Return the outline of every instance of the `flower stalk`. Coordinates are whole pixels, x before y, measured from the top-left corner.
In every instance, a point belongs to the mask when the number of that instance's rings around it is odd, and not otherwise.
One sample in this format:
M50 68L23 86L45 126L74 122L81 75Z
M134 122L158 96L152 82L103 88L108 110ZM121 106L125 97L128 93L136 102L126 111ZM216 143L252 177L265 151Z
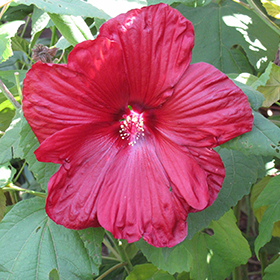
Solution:
M11 103L14 107L16 109L20 109L21 107L21 106L17 101L9 90L1 80L0 81L0 89L1 89L3 93L6 97Z
M34 196L43 197L41 198L46 198L47 195L45 193L33 191L34 190L29 190L22 188L10 183L11 184L7 184L4 188L3 186L2 190L11 191L18 191L34 195Z

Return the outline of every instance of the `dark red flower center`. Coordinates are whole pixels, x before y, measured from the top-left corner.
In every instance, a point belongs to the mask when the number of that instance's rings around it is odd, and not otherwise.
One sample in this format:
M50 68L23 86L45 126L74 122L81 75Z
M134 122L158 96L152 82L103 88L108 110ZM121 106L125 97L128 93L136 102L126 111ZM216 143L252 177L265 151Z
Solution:
M140 138L144 136L144 124L143 113L138 113L132 110L132 109L129 105L129 113L124 115L123 118L120 123L120 128L119 132L121 138L128 141L128 145L134 146Z

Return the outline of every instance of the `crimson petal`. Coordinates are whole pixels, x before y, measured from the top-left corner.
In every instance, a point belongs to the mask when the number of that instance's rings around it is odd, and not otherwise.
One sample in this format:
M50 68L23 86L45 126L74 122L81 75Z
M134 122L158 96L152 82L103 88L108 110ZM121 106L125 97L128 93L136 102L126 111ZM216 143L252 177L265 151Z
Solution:
M136 103L143 104L147 107L156 107L165 101L173 92L173 88L180 78L188 66L191 60L191 54L194 43L194 33L192 24L177 11L165 4L159 4L129 11L125 14L121 14L115 18L111 19L102 25L99 31L100 33L99 37L106 37L119 43L123 50L126 69L131 95L130 103Z
M194 147L214 147L219 145L252 129L253 116L246 95L225 75L211 65L204 63L197 63L190 66L176 86L173 96L158 110L154 112L157 123L157 128L164 134L176 143Z
M98 199L97 212L99 222L104 228L112 233L115 238L124 238L129 242L134 242L138 240L142 237L150 244L157 247L170 247L175 245L182 241L186 236L187 232L187 226L186 221L187 213L177 198L169 189L170 183L166 174L157 156L153 145L147 138L133 147L128 146L117 154L114 161L108 170Z
M90 41L85 44L79 45L72 56L80 55L85 47L89 47L90 51L97 53L97 57L103 56L100 61L90 59L86 66L89 73L96 68L98 63L99 70L95 77L88 78L84 72L79 73L73 70L69 69L65 65L47 64L37 62L27 74L23 86L23 109L24 115L38 139L40 143L49 136L58 131L73 126L87 123L98 122L109 122L116 121L121 109L127 106L128 98L128 92L126 84L125 76L120 68L122 64L122 55L118 44L109 41L105 38L94 41ZM70 69L74 65L70 59ZM114 75L107 75L114 72ZM75 60L79 60L78 56Z
M104 177L109 166L118 151L116 142L120 138L115 136L117 127L99 128L93 125L81 125L67 128L54 134L46 139L35 152L38 160L46 162L53 162L62 164L59 170L51 178L48 185L48 195L46 205L46 211L49 217L58 224L60 224L68 228L77 229L99 226L96 213L96 203Z

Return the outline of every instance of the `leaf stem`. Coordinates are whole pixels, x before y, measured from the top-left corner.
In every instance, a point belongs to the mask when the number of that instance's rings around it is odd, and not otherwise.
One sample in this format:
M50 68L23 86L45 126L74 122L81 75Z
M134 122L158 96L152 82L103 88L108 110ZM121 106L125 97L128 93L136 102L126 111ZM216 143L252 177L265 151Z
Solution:
M105 238L103 240L103 244L107 247L116 258L118 261L122 261L121 257L120 256L117 252Z
M17 182L17 181L23 170L26 164L26 162L25 160L20 170L17 175L13 181L16 182Z
M31 18L29 14L27 17L27 18L26 22L22 31L20 37L23 38L25 32L29 22L30 18Z
M19 72L15 72L14 74L16 82L17 90L21 100L22 100L22 92L19 80Z
M50 47L55 45L54 41L55 43L56 33L56 26L54 26L50 27L50 28L52 32L51 40L50 45Z
M100 280L104 278L110 273L115 270L119 268L127 265L127 263L120 263L114 266L109 269L104 273L97 278L96 279L96 280Z
M253 0L247 0L247 2L252 10L260 17L263 21L264 22L273 30L279 35L280 35L280 28L265 15L258 7Z
M46 198L47 195L45 193L33 191L34 190L29 190L22 188L19 187L15 185L10 183L11 184L9 184L2 188L2 190L11 191L19 191L34 195L34 196L43 197L41 198Z
M6 97L11 103L15 108L16 109L22 108L21 107L21 106L16 100L12 94L1 80L0 81L0 89L1 89L3 93Z

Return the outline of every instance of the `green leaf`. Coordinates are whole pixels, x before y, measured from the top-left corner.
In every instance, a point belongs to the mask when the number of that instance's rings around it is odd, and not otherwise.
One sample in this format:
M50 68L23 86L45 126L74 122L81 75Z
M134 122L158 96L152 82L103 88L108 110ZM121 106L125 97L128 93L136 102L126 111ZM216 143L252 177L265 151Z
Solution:
M237 86L245 93L248 98L249 102L251 106L254 110L258 110L262 105L264 98L262 94L250 86L247 85L242 83L237 80L233 80L233 81L235 84Z
M263 280L279 280L280 270L280 258L279 258L272 263L273 264L268 265L264 271L264 275Z
M279 190L280 180L279 174L278 176L271 178L267 185L258 197L254 204L254 208L259 208L262 206L269 206L262 216L262 219L259 225L259 234L255 242L255 251L257 256L260 249L262 247L271 239L272 235L273 226L275 222L280 221L280 194Z
M0 272L6 272L10 273L5 267L0 264Z
M37 161L36 156L35 158L34 151L39 147L39 143L37 139L26 120L23 118L21 123L20 140L19 144L23 152L23 157L27 162L30 170L36 178L37 182L41 184L41 188L47 191L47 185L50 178L58 169L59 165L51 163L45 163Z
M49 14L50 17L53 22L60 32L68 42L74 46L78 43L79 43L86 40L90 40L94 39L93 35L91 33L89 28L85 22L82 17L77 17L65 15Z
M48 279L50 271L55 268L58 270L61 279L92 279L91 265L89 260L89 256L79 235L76 231L67 229L59 225L57 225L47 217L44 209L45 205L45 200L40 198L32 198L17 203L4 218L0 224L0 248L1 254L6 257L0 259L1 264L9 270L12 274L5 272L0 272L0 279L18 280L19 279Z
M11 40L10 38L14 36L21 25L24 24L24 21L13 21L4 24L0 26L0 63L7 60L7 59L12 55Z
M255 82L253 86L260 92L262 93L265 98L263 102L263 107L270 107L272 104L280 99L280 67L271 62L270 62L264 73L261 75L257 82Z
M49 280L60 280L60 278L59 273L57 269L52 269L54 270L50 271L49 276Z
M261 2L264 7L269 15L278 19L280 19L280 6L276 4L279 4L279 1L273 1L265 0L261 0Z
M174 280L174 277L171 275L167 273L162 270L159 270L158 268L151 264L143 264L139 265L136 265L131 272L127 278L126 276L126 280Z
M90 261L93 273L94 272L97 276L98 274L98 267L102 264L101 251L102 250L101 246L103 239L104 233L104 229L102 228L88 228L83 230L78 231L79 234L81 239L83 240L85 248L87 249L88 254L90 257Z
M34 48L33 47L36 42L36 41L44 28L50 27L53 24L48 14L45 12L39 9L35 6L31 17L32 24L31 28L31 33L30 48Z
M0 222L3 219L6 207L6 197L3 191L3 190L0 189ZM1 270L1 265L0 267L0 272Z
M187 220L188 224L188 234L187 238L189 239L193 237L195 233L208 226L211 220L217 220L234 205L245 195L249 193L252 185L260 178L264 177L265 173L265 163L262 157L254 155L246 156L242 152L233 150L224 149L216 148L224 164L226 176L224 180L222 189L221 189L217 198L211 206L200 212L194 213L190 213Z
M55 47L61 50L64 50L71 46L71 44L62 36L61 36L55 45Z
M190 240L187 239L181 243L172 248L156 248L147 244L142 240L138 241L137 245L142 251L149 261L158 267L167 271L172 274L175 272L190 271L192 280L221 280L225 279L235 267L246 263L251 254L249 245L236 225L236 220L232 210L231 210L217 221L212 221L209 227L214 234L209 235L204 232L199 232ZM179 251L179 247L184 247L184 250ZM175 263L171 267L170 262ZM176 265L176 261L180 263L180 265ZM183 266L183 259L185 264Z
M15 36L11 38L12 48L13 51L24 51L22 52L28 53L29 46L29 42L23 38L20 37L16 35L17 36Z
M0 139L0 164L3 164L10 161L11 159L16 158L23 158L23 153L22 149L19 145L19 133L21 129L21 126L22 114L21 110L17 110L15 115L9 127L5 132L5 133Z
M244 51L249 60L250 64L259 72L263 72L269 61L273 61L276 52L278 48L279 36L270 28L253 12L232 1L220 1L219 4L212 3L204 7L190 8L183 5L176 7L183 15L193 23L196 35L195 40L195 46L193 50L193 63L202 61L210 63L220 70L225 73L239 73L244 72L253 73L249 63L245 68L243 64L246 57L244 55L236 57L235 46L240 46Z
M11 165L7 163L3 165L0 165L0 188L4 187L7 184L12 181L13 178L16 172L16 169L11 166Z
M222 147L241 151L245 154L248 155L252 154L256 155L271 156L275 156L280 158L280 128L279 128L269 120L257 112L253 112L254 118L253 127L251 131L235 138L229 141L222 145Z

